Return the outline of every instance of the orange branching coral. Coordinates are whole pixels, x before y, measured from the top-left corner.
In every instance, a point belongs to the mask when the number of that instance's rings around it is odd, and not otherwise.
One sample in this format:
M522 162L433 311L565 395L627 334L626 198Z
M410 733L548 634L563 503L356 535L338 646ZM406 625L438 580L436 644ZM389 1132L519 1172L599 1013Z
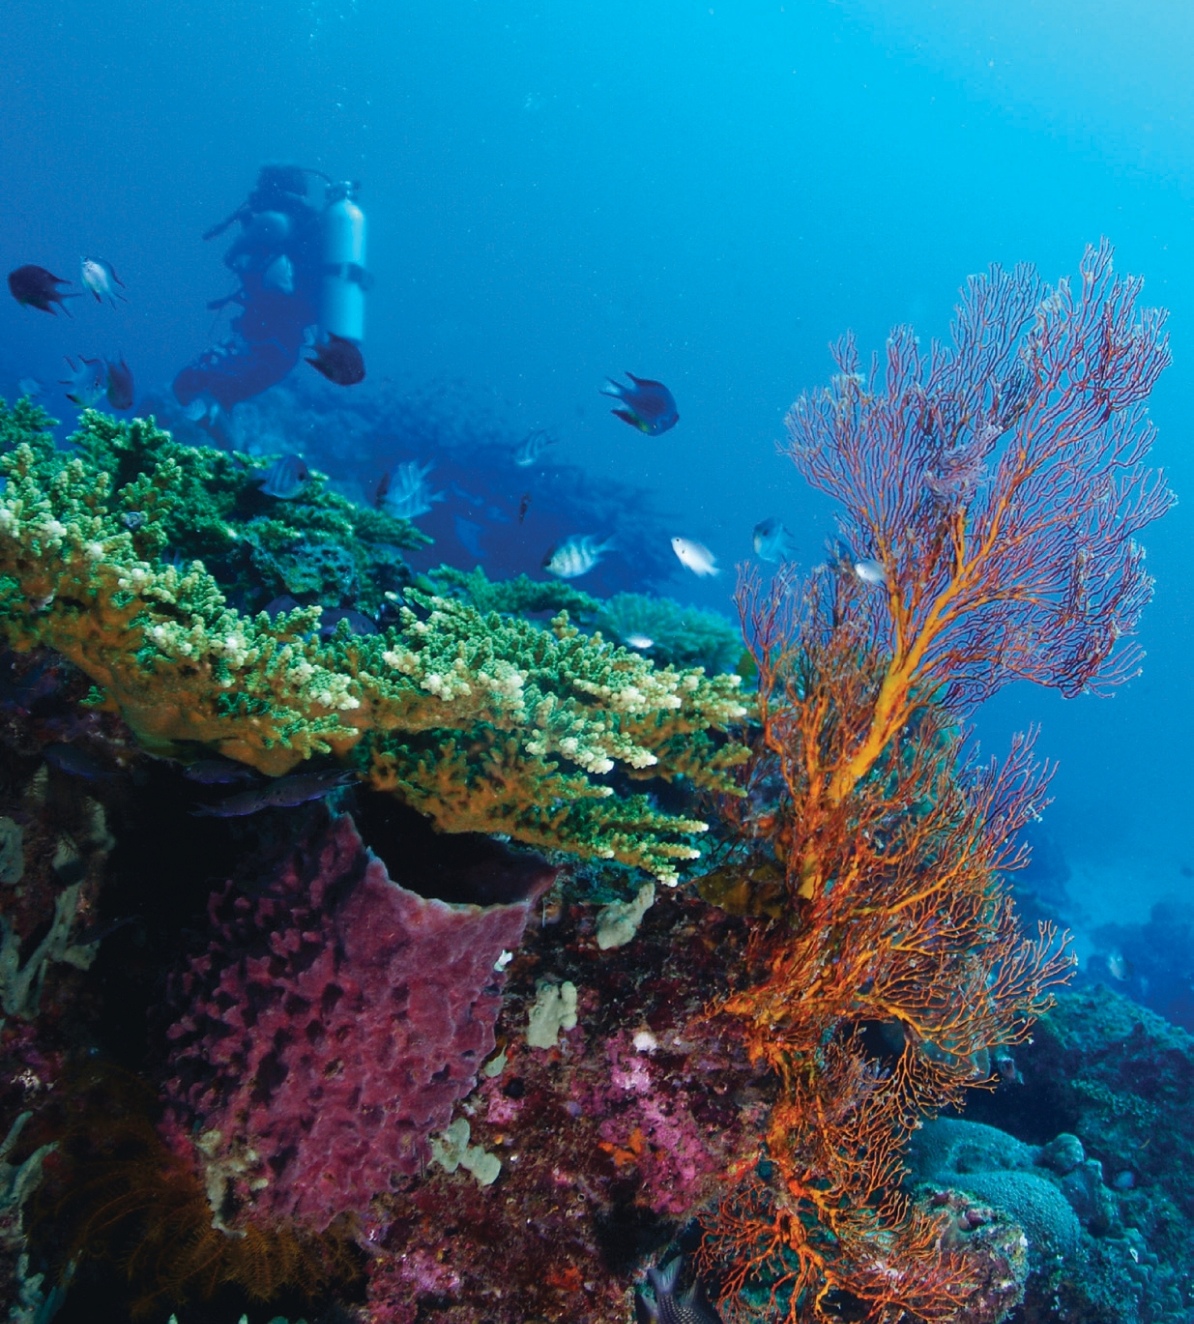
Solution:
M766 598L748 581L741 600L759 671L763 744L784 788L779 804L754 824L781 857L795 905L787 922L758 929L752 951L758 977L717 1009L744 1022L751 1053L783 1080L783 1099L770 1117L766 1162L714 1216L705 1245L706 1264L723 1268L729 1292L761 1282L791 1320L825 1317L830 1293L846 1292L871 1304L878 1318L904 1310L927 1320L947 1317L966 1293L967 1264L940 1251L940 1229L901 1192L903 1142L926 1114L959 1101L965 1088L989 1079L989 1049L1021 1041L1071 961L1051 930L1025 942L998 876L1021 861L1013 836L1043 801L1045 779L1030 759L1030 740L1020 741L1003 767L961 767L961 732L945 710L925 698L912 703L902 732L844 797L830 794L836 772L852 757L885 680L883 657L866 638L854 581L827 570L814 578L792 613L792 584L781 576ZM821 630L826 606L835 628Z
M783 1090L769 1122L765 1153L708 1220L702 1257L724 1284L723 1303L768 1300L768 1320L825 1320L850 1296L875 1319L947 1320L965 1297L972 1274L963 1255L942 1249L943 1229L903 1192L902 1148L914 1127L990 1078L989 1050L1022 1042L1072 961L1051 928L1023 938L1001 876L1023 862L1016 833L1041 807L1049 774L1031 759L1032 736L1018 740L1002 767L967 761L958 716L1012 678L1030 678L1074 694L1130 675L1136 656L1122 646L1151 590L1133 534L1170 504L1162 481L1138 465L1153 435L1142 404L1167 358L1160 315L1133 311L1140 283L1113 278L1107 246L1086 253L1077 298L1066 284L1045 292L1027 267L972 280L955 324L955 346L922 353L908 330L892 334L884 374L860 375L852 343L842 346L833 387L801 399L789 414L790 455L813 482L842 501L842 543L802 587L782 572L765 593L749 578L740 589L740 609L759 675L760 737L747 781L756 813L736 819L757 860L762 840L784 872L787 912L754 934L752 978L713 1010L740 1021L754 1060L776 1073Z

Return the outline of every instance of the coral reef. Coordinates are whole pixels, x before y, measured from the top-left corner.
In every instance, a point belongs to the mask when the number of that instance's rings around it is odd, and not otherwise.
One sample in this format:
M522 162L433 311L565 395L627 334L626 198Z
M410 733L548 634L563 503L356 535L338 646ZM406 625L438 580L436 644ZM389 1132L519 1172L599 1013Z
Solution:
M114 489L115 460L87 458L170 448L143 440L149 423L113 424L87 411L71 452L56 453L40 412L20 406L0 417L0 430L16 447L3 459L8 481L0 501L0 624L14 647L50 646L96 682L92 702L118 711L146 749L184 757L199 744L278 776L315 754L333 754L452 831L483 830L646 866L673 879L676 861L695 857L687 838L705 827L695 820L661 813L643 796L620 797L598 778L616 766L700 785L721 785L742 752L717 734L747 714L734 677L656 669L638 655L589 642L560 615L549 630L409 588L396 625L376 637L353 637L342 624L327 644L313 637L316 610L247 618L229 606L215 578L197 561L182 570L157 558L184 512L175 495L185 467L170 453ZM214 451L196 462L228 465L230 459Z
M1072 961L1046 925L1035 942L1023 938L1001 875L1022 860L1014 839L1042 803L1045 781L1021 739L1002 768L969 766L960 743L958 716L1014 678L1032 679L1071 695L1132 675L1139 654L1126 641L1152 588L1134 535L1172 502L1160 478L1139 464L1153 438L1143 403L1168 359L1161 314L1135 310L1140 282L1113 277L1107 246L1085 253L1076 297L1067 282L1047 292L1028 267L971 279L954 323L954 345L923 354L909 329L889 338L884 372L861 373L852 341L839 346L834 384L799 400L789 415L790 454L806 478L839 501L844 549L807 581L794 609L790 577L782 572L768 595L747 584L740 601L758 671L762 759L778 772L781 793L753 822L784 867L788 919L760 932L752 955L756 981L721 1004L785 1086L767 1129L768 1178L754 1174L709 1217L704 1263L725 1273L727 1299L767 1282L771 1315L793 1321L827 1318L836 1293L858 1298L879 1319L905 1311L930 1320L948 1318L968 1295L973 1274L964 1255L945 1251L941 1221L909 1202L900 1185L903 1145L919 1124L990 1077L989 1051L1022 1043Z
M672 665L680 667L703 666L710 673L732 671L743 655L741 632L726 619L715 612L683 606L667 598L657 598L638 593L619 593L600 604L593 623L607 636L625 645L637 647L660 665Z
M346 1214L367 1225L370 1203L399 1176L420 1173L431 1156L430 1137L450 1124L455 1104L472 1090L481 1064L494 1048L493 1024L501 1002L500 956L517 948L533 901L554 879L555 871L533 857L513 857L492 846L477 891L502 895L502 902L462 905L422 897L390 879L382 862L367 852L348 815L324 825L320 809L315 826L267 876L229 884L210 901L212 944L175 982L168 1093L178 1113L173 1135L192 1135L218 1222L233 1227L242 1211L256 1220L282 1218L320 1233Z
M119 425L88 411L64 450L33 406L0 411L0 626L8 646L0 673L0 1123L0 1184L35 1196L8 1200L0 1267L14 1290L82 1318L96 1303L199 1321L247 1311L374 1324L610 1324L636 1312L635 1280L679 1256L726 1321L996 1323L1018 1308L1026 1323L1177 1324L1194 1240L1194 1206L1166 1162L1183 1154L1189 1040L1098 993L1048 1009L1071 961L1050 925L1025 939L1004 876L1025 861L1018 833L1040 810L1048 780L1021 739L1001 766L976 763L963 720L985 695L1019 675L1072 693L1113 684L1136 666L1128 639L1150 587L1134 537L1170 500L1141 462L1152 436L1143 403L1167 356L1161 324L1098 248L1084 257L1079 284L1046 290L1026 268L971 281L947 349L897 331L869 374L846 341L832 386L798 401L789 418L791 458L841 505L839 547L802 585L790 567L739 592L750 667L724 624L630 594L604 603L568 585L407 563L430 555L408 522L337 496L318 472L279 486L268 457L293 445L375 447L385 394L333 408L278 394L237 416L239 451L187 446L144 420ZM420 451L440 423L395 410L397 455L445 494L418 518L488 548L484 520L525 542L547 526L544 442L517 451L501 435ZM490 449L477 474L511 471L478 498L463 459ZM1003 1079L963 1123L936 1117ZM714 669L734 663L757 679L757 698Z

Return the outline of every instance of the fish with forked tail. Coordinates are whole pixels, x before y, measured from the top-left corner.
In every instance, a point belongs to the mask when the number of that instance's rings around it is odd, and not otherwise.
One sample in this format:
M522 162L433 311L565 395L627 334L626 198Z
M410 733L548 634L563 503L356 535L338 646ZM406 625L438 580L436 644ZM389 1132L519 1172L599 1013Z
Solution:
M196 807L192 812L198 816L239 817L251 815L267 808L290 808L321 798L354 779L352 775L341 770L327 770L280 777L230 796L214 804Z

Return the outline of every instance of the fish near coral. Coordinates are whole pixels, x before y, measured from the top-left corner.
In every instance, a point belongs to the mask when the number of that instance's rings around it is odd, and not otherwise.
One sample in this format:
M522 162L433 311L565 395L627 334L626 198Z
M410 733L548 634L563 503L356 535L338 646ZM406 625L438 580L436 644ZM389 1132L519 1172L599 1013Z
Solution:
M299 455L288 454L277 459L259 479L260 490L263 494L279 500L290 500L299 496L306 488L310 479L310 471L304 460Z
M10 292L19 304L55 314L56 310L52 305L60 306L68 313L64 300L79 295L63 293L56 287L72 283L67 279L57 277L45 268L32 264L19 267L9 273L7 279Z
M778 518L769 517L755 526L752 536L752 545L757 556L764 561L777 562L791 559L793 548L793 535Z
M366 374L363 356L358 345L353 341L329 332L326 340L313 346L313 356L304 360L333 383L344 386L355 385L364 380Z
M707 547L695 541L677 536L670 539L674 553L683 565L699 577L712 576L720 573L713 554Z
M336 770L284 776L225 798L216 804L197 807L193 812L196 816L245 817L269 808L290 808L322 798L352 780L351 774Z
M615 408L611 412L646 435L655 436L667 431L679 421L676 403L670 390L661 382L638 378L627 372L632 385L626 386L609 378L601 393L621 401L624 408Z
M600 544L592 535L571 536L562 544L550 552L543 562L544 568L550 573L562 579L570 579L582 576L597 566L605 554L613 545L612 539Z
M106 360L106 397L113 410L122 411L132 409L134 401L134 385L132 373L122 356L118 361Z
M61 384L70 388L66 393L67 399L83 408L91 408L104 396L108 388L107 367L102 359L88 359L80 355L78 365L68 356L65 360L70 371L68 378L59 380Z
M375 505L397 519L412 520L431 511L433 503L445 501L445 493L433 491L427 481L428 476L434 466L434 461L422 466L412 460L396 465L392 472L384 476L379 485Z
M648 1268L648 1276L654 1292L654 1298L639 1297L651 1324L722 1324L720 1315L702 1296L699 1280L695 1280L690 1288L679 1297L675 1291L682 1263L681 1257L677 1256L663 1269Z
M102 302L106 297L115 309L117 299L127 302L127 298L122 294L117 293L116 287L124 288L111 263L104 259L83 257L81 261L81 282L90 291L97 302Z

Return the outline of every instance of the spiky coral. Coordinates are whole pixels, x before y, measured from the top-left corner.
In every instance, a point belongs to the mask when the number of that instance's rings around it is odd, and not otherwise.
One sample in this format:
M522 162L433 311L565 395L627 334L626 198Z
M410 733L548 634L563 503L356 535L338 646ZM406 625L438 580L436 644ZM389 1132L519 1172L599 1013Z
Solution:
M183 569L159 559L193 503L178 501L188 482L183 461L148 423L117 424L87 412L72 453L55 453L40 411L19 408L0 417L0 434L17 443L3 463L8 478L0 505L0 628L19 649L46 644L71 660L99 686L94 700L119 711L144 746L175 755L198 743L277 776L315 754L332 754L432 817L442 829L505 832L528 842L641 865L671 879L677 860L695 856L687 838L704 824L660 813L642 796L619 797L598 778L616 768L718 787L741 752L717 736L746 714L734 677L655 668L639 656L584 637L559 615L550 629L410 589L397 626L376 637L353 637L344 629L324 644L314 637L317 609L250 618L230 608L216 580L198 560ZM135 451L148 457L144 471L127 475L111 457ZM202 536L216 537L212 520Z

